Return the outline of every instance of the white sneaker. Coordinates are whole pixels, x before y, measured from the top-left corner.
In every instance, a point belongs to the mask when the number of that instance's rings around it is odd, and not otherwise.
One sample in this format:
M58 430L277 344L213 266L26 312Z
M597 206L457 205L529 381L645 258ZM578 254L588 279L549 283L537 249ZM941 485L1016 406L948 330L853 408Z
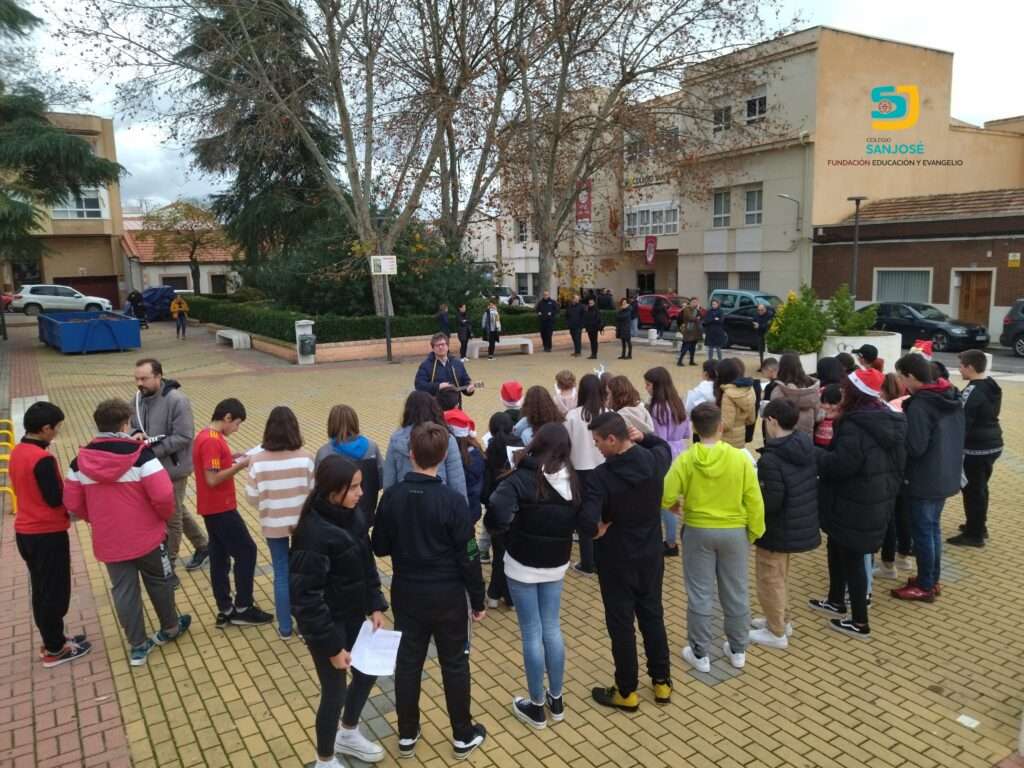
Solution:
M734 668L739 669L745 668L746 658L745 652L733 653L728 640L723 643L723 652L728 657L731 664Z
M788 648L788 637L784 635L780 637L776 636L767 628L754 629L749 631L748 636L750 642L772 648L780 649L784 649Z
M887 563L882 562L881 565L877 566L873 569L873 574L878 578L893 580L897 580L900 579L895 563Z
M345 768L344 764L335 757L325 762L318 759L314 762L315 768Z
M490 598L488 597L486 601L488 608L494 609L498 608L499 604L498 599Z
M700 672L709 673L711 668L709 656L697 657L689 644L682 649L682 658L695 669Z
M896 568L899 570L908 571L912 571L916 570L916 561L914 557L908 556L898 556L895 562Z
M380 762L384 758L385 750L380 744L373 742L364 737L358 726L352 730L343 727L338 730L335 743L335 749L336 753L355 757L363 762L372 763Z
M764 617L754 617L751 622L752 629L758 630L767 629L768 625L767 619ZM792 636L793 632L793 622L786 622L784 630L787 638Z

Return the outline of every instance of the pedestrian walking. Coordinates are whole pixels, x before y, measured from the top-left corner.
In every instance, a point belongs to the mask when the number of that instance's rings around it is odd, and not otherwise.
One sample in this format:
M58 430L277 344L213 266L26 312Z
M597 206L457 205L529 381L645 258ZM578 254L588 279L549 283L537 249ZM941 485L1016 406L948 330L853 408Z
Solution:
M696 364L694 359L697 345L702 337L701 327L702 323L701 312L698 299L694 296L682 310L678 318L678 325L681 331L682 340L677 365L682 367L684 358L689 353L689 364L692 366Z
M685 408L668 371L660 366L648 370L644 375L646 389L650 398L648 408L656 435L667 442L671 451L673 460L685 450L685 442L691 435L691 427ZM674 513L664 507L661 511L661 519L664 530L664 540L663 555L667 557L679 557L678 536L678 522Z
M620 300L620 306L616 314L616 338L620 340L622 349L621 353L618 359L632 359L632 312L628 300L624 298Z
M717 360L722 360L722 350L729 341L724 326L724 314L717 299L712 299L710 307L705 314L702 321L705 337L704 341L707 349L707 360L717 356Z
M501 328L500 314L495 303L491 301L488 306L483 315L481 321L482 337L488 341L488 358L493 360L496 343L500 340Z
M565 308L565 313L567 324L573 344L573 357L579 357L582 352L582 334L584 323L585 306L581 303L579 295L574 294L569 305Z
M583 322L583 326L587 333L591 353L589 359L597 359L598 353L598 341L600 333L604 331L604 325L600 310L597 307L593 299L589 299L584 313Z
M185 300L180 294L176 294L169 307L172 317L175 321L176 337L181 340L185 340L188 321L189 306Z
M558 314L558 305L556 301L551 298L549 291L545 290L535 308L538 317L541 337L544 352L552 352L552 341L554 329Z

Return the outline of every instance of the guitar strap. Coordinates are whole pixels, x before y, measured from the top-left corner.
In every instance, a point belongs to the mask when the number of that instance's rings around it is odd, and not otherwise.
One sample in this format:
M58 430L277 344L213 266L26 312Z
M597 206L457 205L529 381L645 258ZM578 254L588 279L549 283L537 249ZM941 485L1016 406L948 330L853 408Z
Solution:
M464 386L459 383L457 370L455 369L454 362L452 362L450 369L446 366L441 366L449 371L449 378L454 380L456 387ZM432 370L430 379L430 383L434 383L436 379L436 373L438 362L436 355L433 363Z

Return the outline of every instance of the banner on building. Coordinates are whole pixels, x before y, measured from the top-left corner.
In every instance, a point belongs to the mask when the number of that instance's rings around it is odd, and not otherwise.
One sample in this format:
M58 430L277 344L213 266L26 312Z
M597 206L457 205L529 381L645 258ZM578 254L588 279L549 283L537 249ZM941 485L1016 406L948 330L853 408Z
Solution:
M645 237L644 244L644 254L645 262L648 266L654 263L657 246L657 236L649 235Z
M575 216L575 221L577 230L584 231L589 231L591 227L592 215L592 180L588 179L577 183L577 194Z

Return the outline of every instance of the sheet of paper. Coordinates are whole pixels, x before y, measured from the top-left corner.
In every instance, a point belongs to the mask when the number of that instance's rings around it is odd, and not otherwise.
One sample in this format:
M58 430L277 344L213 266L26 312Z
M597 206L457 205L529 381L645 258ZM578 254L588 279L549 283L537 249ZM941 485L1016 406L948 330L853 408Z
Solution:
M402 633L385 629L373 630L372 623L368 620L363 623L351 652L352 660L352 666L365 674L375 676L390 676L394 674L397 655Z

